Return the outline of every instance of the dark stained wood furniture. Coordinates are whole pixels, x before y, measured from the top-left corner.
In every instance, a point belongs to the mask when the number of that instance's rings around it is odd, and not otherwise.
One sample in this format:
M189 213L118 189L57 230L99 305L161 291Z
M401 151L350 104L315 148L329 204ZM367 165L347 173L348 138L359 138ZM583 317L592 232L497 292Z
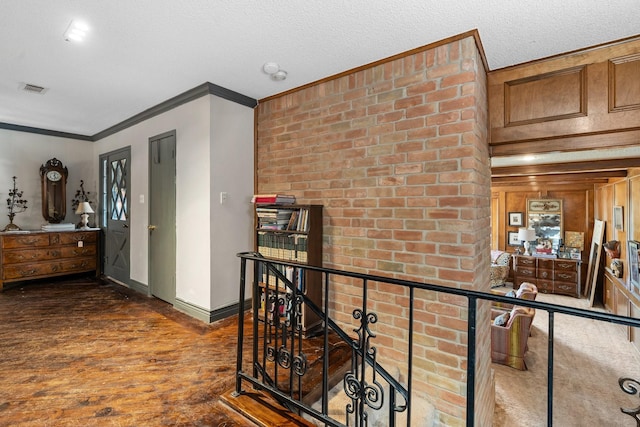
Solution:
M99 276L99 230L84 231L47 232L43 231L0 233L0 290L7 283L79 273L93 272Z
M518 288L522 282L529 282L535 284L540 292L546 293L561 294L579 298L581 294L581 277L580 260L553 258L546 258L533 256L513 255L514 275L514 289Z

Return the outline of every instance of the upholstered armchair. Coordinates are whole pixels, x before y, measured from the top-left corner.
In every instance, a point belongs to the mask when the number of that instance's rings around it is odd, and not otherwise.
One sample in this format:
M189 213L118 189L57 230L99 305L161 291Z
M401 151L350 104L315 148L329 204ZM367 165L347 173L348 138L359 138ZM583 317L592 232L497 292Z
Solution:
M496 310L492 310L491 341L491 352L492 362L502 364L520 370L527 370L524 356L527 350L527 343L531 327L535 313L535 309L519 306L515 306L511 311ZM496 318L500 316L507 322L502 326L496 323Z
M524 299L532 301L536 299L538 293L537 286L532 283L528 282L523 282L520 286L517 291L510 291L514 292L513 297L517 299ZM497 309L506 310L510 310L513 308L514 304L505 303L493 301L492 308ZM509 295L509 292L505 292L500 290L492 290L491 293L503 295Z
M507 252L492 250L491 254L490 287L498 287L504 285L509 275L510 268L509 265L510 258L510 254Z

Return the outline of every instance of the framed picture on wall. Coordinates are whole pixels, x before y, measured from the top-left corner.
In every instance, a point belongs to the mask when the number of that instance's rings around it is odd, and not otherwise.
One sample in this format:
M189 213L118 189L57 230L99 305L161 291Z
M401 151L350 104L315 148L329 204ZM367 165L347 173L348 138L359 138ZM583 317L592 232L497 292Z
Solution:
M632 240L629 240L628 243L629 274L630 282L631 286L636 290L640 289L640 263L639 259L640 255L640 242Z
M509 246L521 246L521 242L518 238L518 232L510 231L508 233L508 242L507 242Z
M614 227L616 230L623 231L624 227L623 226L623 207L621 206L614 206L613 211L613 219Z
M527 199L527 227L535 230L536 237L541 240L550 240L554 249L558 248L563 235L562 218L562 199Z
M521 212L509 212L508 216L509 220L509 226L523 226L523 213Z

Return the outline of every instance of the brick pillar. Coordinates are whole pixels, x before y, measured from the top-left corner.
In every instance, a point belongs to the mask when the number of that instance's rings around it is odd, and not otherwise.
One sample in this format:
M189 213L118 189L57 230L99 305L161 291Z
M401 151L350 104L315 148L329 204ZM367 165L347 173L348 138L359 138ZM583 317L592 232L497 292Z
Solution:
M257 118L257 193L292 193L302 202L324 204L324 266L454 287L488 290L490 231L490 168L487 138L487 100L485 71L473 32L378 63L259 103ZM467 299L418 291L415 296L416 311L413 378L416 395L426 401L434 425L463 426L466 414ZM401 366L407 352L407 293L392 287L372 285L369 308L379 314L377 347L381 359ZM493 383L491 374L489 313L485 303L481 305L477 335L476 425L490 425L493 412ZM331 316L351 331L354 321L351 314L361 301L350 282L332 284Z

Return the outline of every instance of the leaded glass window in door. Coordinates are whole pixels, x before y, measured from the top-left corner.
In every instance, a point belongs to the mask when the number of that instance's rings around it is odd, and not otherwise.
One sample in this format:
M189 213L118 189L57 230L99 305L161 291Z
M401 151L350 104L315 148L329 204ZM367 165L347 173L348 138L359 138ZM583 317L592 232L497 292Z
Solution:
M111 206L110 219L118 221L126 221L128 216L127 178L125 173L126 169L126 164L127 158L114 161L112 161L110 165L111 183L111 189L110 193L111 201Z

